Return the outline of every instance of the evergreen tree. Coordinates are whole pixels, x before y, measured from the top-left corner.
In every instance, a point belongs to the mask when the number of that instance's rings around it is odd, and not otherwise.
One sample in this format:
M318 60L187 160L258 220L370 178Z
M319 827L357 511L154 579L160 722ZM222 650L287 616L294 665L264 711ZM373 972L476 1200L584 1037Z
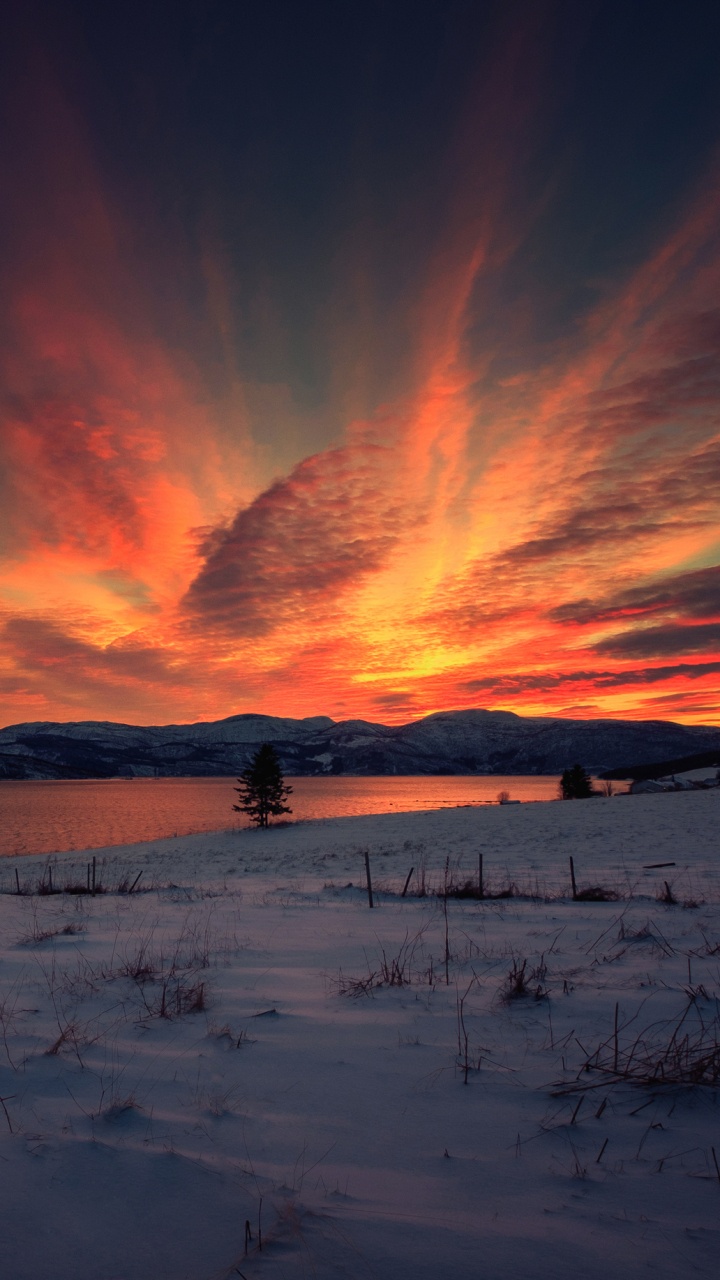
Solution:
M265 743L254 754L249 764L238 779L240 785L236 790L240 798L240 803L232 805L234 811L247 813L253 822L260 827L268 827L270 816L274 817L293 812L284 802L292 792L292 788L285 785L278 755L272 745Z
M576 764L571 768L567 769L563 772L560 784L560 794L562 799L589 798L594 794L590 777L584 768L580 764Z

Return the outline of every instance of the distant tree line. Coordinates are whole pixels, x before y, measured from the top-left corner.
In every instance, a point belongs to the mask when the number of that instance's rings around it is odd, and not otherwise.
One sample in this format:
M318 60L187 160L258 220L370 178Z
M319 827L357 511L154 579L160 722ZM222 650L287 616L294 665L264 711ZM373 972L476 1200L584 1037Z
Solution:
M702 752L648 763L619 766L600 775L602 779L614 780L627 779L639 780L661 778L699 768L720 766L720 749L715 749Z

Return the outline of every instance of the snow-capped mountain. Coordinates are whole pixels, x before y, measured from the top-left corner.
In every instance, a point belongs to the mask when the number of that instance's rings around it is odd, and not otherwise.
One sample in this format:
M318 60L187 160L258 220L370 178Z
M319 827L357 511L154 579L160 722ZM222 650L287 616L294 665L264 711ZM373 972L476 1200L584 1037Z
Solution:
M707 751L720 751L720 727L688 726L663 721L583 720L525 717L504 711L470 710L438 713L398 727L357 720L337 722L323 715L299 720L247 714L197 724L142 727L109 722L27 723L0 729L0 778L73 778L127 776L229 776L237 774L262 742L274 743L286 773L298 775L481 774L555 773L578 761L594 773L628 764L648 764Z

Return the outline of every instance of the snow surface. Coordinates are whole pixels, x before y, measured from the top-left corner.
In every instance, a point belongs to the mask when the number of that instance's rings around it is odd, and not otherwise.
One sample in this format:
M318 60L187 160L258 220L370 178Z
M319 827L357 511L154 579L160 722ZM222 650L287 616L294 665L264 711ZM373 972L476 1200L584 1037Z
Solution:
M280 1278L543 1280L716 1276L720 1232L718 1089L705 1084L642 1084L641 1059L669 1061L668 1045L716 1045L720 947L719 792L710 791L353 818L163 840L96 852L97 879L109 890L143 872L135 894L16 896L49 874L46 858L3 858L0 873L0 1180L2 1276L14 1280L211 1280L234 1276ZM442 897L399 896L411 865L416 867L409 892L477 878L479 853L490 891L513 884L528 897L447 901L447 945ZM619 893L617 902L571 901L568 856L573 855L579 888L601 884ZM52 858L53 885L85 880L88 854ZM525 962L531 993L506 1000L509 971ZM368 849L378 905L370 912L364 886L364 851ZM382 984L382 965L404 967L404 985ZM467 1083L458 1001L469 1041ZM657 901L667 878L677 905ZM601 1044L600 1069L581 1070ZM245 1254L245 1220L253 1233Z

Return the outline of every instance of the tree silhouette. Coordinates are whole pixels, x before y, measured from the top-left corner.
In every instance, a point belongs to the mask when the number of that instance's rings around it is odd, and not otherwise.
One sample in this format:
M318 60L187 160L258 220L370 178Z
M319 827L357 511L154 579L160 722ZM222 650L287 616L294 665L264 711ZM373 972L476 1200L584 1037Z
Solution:
M585 769L579 764L575 764L573 767L565 770L560 781L560 794L562 799L589 798L594 794L591 780Z
M265 743L256 751L247 767L238 778L240 786L235 788L240 798L240 804L233 804L234 811L247 813L253 822L260 827L268 827L270 817L293 812L284 802L292 792L292 787L285 785L279 758L272 745Z

